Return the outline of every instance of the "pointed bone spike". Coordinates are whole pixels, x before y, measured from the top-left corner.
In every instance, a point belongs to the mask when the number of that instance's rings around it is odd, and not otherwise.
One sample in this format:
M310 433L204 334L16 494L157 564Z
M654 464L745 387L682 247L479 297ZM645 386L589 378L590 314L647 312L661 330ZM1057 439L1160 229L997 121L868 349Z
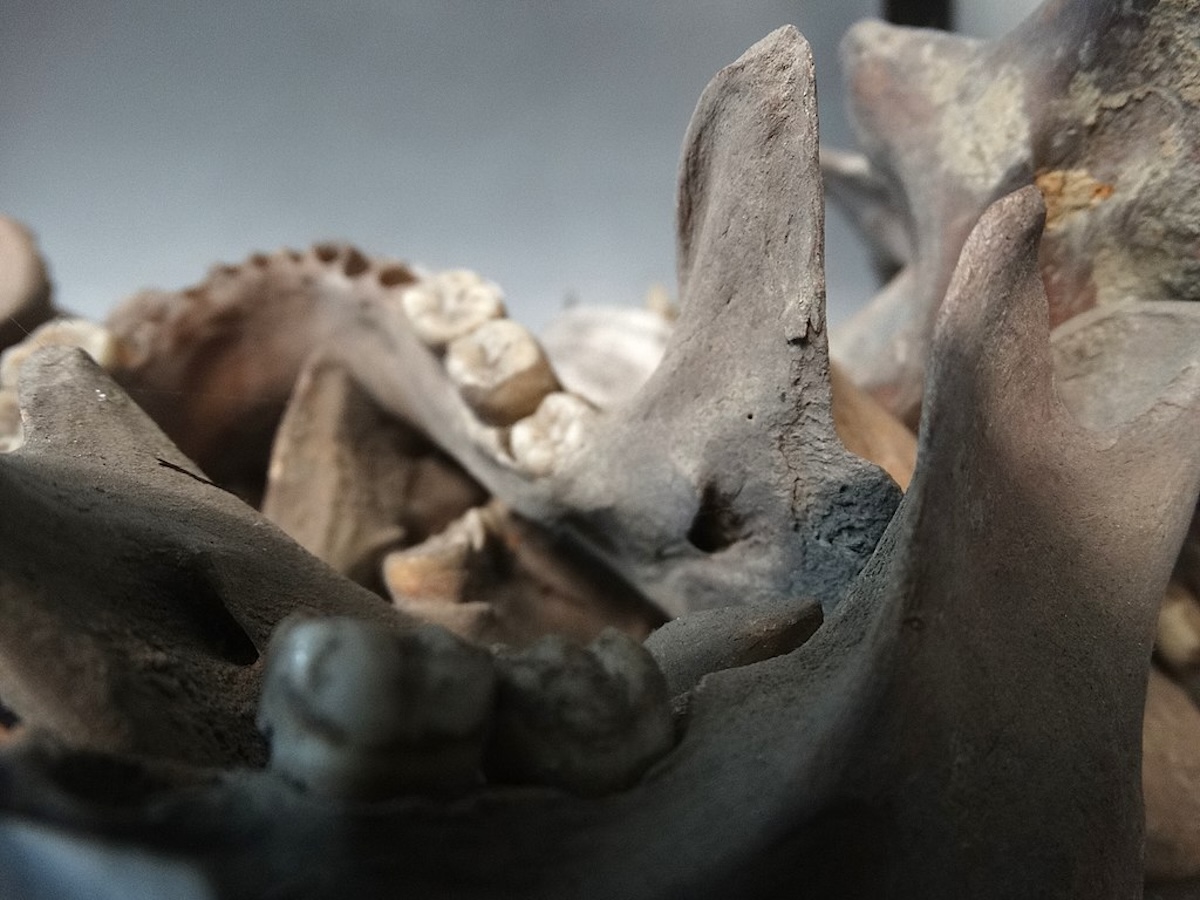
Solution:
M337 618L287 623L273 639L258 722L271 741L271 768L320 796L344 798L380 798L404 792L457 791L478 783L484 740L491 722L496 678L489 653L464 643L443 629L424 625L401 635L358 620Z

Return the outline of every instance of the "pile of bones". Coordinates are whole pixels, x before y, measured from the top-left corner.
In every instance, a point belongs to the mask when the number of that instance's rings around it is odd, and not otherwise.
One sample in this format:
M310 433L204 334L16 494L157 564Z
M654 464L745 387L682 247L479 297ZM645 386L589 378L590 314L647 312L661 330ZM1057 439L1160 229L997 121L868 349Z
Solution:
M768 898L790 896L942 898L1200 896L1200 304L1200 209L1200 4L1195 0L1052 0L1010 35L990 42L866 21L847 35L841 52L860 152L820 151L811 51L795 28L776 30L715 76L700 99L684 142L677 197L678 306L569 309L538 338L507 317L500 288L470 271L424 272L338 244L252 256L183 291L137 293L98 325L61 314L29 231L0 219L0 756L0 888L9 896L97 896L84 871L180 897ZM847 210L866 238L885 287L842 329L826 333L822 237L825 193Z

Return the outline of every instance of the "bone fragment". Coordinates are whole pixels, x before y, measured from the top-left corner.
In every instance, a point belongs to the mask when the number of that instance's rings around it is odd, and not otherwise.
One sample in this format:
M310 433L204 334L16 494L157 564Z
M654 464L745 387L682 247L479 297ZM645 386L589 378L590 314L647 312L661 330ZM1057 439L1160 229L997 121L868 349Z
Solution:
M446 349L445 363L447 375L458 388L467 403L483 421L491 425L506 426L532 414L546 395L558 389L558 382L547 358L533 335L519 323L506 319L495 319L482 324L469 333L452 341Z
M479 783L483 745L492 719L495 696L495 674L489 653L468 645L439 627L424 626L399 634L351 618L290 621L273 639L257 722L271 741L270 768L309 791L327 797L351 799L381 798L400 793L458 791Z
M1200 713L1188 694L1157 669L1152 667L1148 686L1143 743L1142 781L1146 815L1146 876L1151 882L1200 877Z
M470 270L451 270L432 275L404 291L402 295L403 308L417 334L426 345L436 350L442 350L453 341L467 335L485 323L505 316L504 296L499 287Z
M674 733L666 681L651 655L637 641L610 629L584 649L559 637L546 638L522 653L498 657L499 682L495 728L487 759L488 778L504 782L544 784L584 795L607 793L628 786L673 745Z

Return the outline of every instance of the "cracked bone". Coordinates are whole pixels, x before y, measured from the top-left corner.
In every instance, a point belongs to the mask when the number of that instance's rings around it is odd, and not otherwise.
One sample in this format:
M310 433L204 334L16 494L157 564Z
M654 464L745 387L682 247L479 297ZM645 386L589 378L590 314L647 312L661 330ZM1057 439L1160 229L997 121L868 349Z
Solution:
M447 375L473 411L488 425L508 426L534 413L545 396L559 388L558 381L545 354L532 334L520 324L508 319L495 319L483 323L469 333L455 339L447 346L444 361Z
M461 641L439 627L424 625L403 634L355 619L330 618L287 621L273 637L257 722L270 741L270 768L315 794L342 799L385 798L399 793L460 791L480 782L481 758L493 715L497 677L489 653Z
M341 365L316 358L301 372L275 437L262 506L263 513L318 558L362 585L373 588L378 584L377 566L385 553L394 547L420 542L487 498L480 488L408 425L382 413Z
M497 285L468 270L451 270L431 275L419 283L405 290L402 295L403 309L420 339L429 347L441 351L457 339L464 337L489 321L501 319L506 315L503 293Z
M0 350L19 343L33 330L57 314L51 299L52 292L46 266L38 251L35 239L30 231L14 219L0 215Z
M497 781L548 785L584 795L605 793L627 787L673 746L674 732L667 683L652 656L638 643L615 630L607 630L584 649L560 637L548 637L522 652L497 658L498 684L495 726L486 761L488 777Z
M537 526L511 513L495 501L485 507L471 510L444 530L418 545L389 553L383 563L383 580L397 608L414 617L440 625L478 644L524 646L548 635L561 635L584 643L593 639L607 627L615 627L640 640L662 623L661 615L626 585Z

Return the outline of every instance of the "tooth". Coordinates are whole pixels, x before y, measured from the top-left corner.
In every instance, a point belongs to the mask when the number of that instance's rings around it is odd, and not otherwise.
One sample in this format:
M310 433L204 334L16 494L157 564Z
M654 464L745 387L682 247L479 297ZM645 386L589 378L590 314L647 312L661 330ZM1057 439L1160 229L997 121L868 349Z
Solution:
M441 532L414 546L389 553L383 561L383 580L390 594L397 603L427 600L458 602L463 598L465 585L474 559L483 552L488 541L489 521L483 509L471 509Z
M376 799L403 793L458 791L479 783L482 751L493 712L496 681L490 653L470 646L443 629L427 625L400 634L355 619L333 618L285 623L273 638L258 721L271 743L270 768L315 794L352 799Z
M595 416L595 410L586 401L575 395L556 391L546 395L532 415L521 419L512 426L509 438L510 451L517 465L533 476L541 477L550 475L569 457L585 446L589 427Z
M42 347L62 345L80 347L100 365L110 372L121 364L125 353L124 348L118 339L106 328L84 319L60 319L48 322L38 327L21 342L0 353L0 386L15 388L20 367L31 354Z
M0 389L0 453L5 453L18 449L24 442L24 432L20 412L17 393L15 389Z
M505 319L496 319L483 324L469 334L454 340L447 348L445 360L446 372L464 399L484 423L500 426L509 425L535 412L544 396L560 387L544 351L531 333L518 323Z
M1182 675L1200 670L1200 606L1191 591L1173 580L1168 586L1159 614L1157 631L1156 650L1166 666L1178 675Z
M490 780L550 785L580 794L599 794L630 786L655 761L672 748L674 732L665 677L640 643L610 628L585 649L557 637L546 638L521 654L498 657L499 682L495 728L485 764Z
M502 318L505 314L503 293L497 285L468 270L452 270L430 276L404 291L401 297L402 305L419 337L430 347L437 350L443 349L452 341L469 333L487 321Z

